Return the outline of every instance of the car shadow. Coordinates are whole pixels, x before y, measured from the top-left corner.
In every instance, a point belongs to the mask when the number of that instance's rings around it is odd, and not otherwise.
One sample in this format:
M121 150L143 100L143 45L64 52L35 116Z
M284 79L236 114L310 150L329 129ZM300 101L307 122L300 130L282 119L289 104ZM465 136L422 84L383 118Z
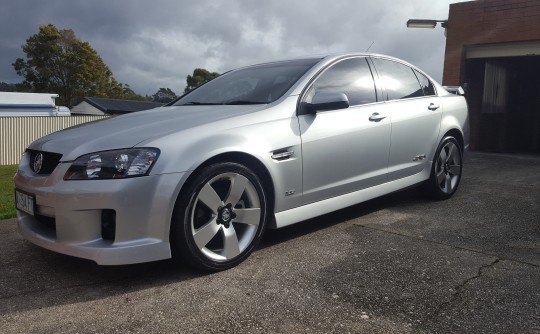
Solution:
M265 248L316 232L347 221L367 215L368 215L383 209L388 209L398 206L406 206L428 201L415 187L403 190L355 205L330 213L285 227L278 229L270 229L265 232L259 248Z
M0 315L67 304L85 302L133 292L156 288L200 278L219 279L221 275L234 276L234 272L226 272L211 274L199 271L171 260L119 266L100 266L91 261L60 254L45 250L30 243L17 236L13 246L13 256L8 259L3 257L1 261L2 269L0 300ZM354 218L358 218L385 208L405 205L425 200L413 188L395 193L277 230L267 230L258 249L268 248L333 226ZM242 265L231 270L242 270Z
M60 254L40 248L23 239L13 232L16 243L11 245L13 256L2 256L0 263L0 316L12 313L49 307L90 301L133 292L162 287L179 282L184 282L209 275L171 260L165 260L146 263L116 266L101 266L92 261Z

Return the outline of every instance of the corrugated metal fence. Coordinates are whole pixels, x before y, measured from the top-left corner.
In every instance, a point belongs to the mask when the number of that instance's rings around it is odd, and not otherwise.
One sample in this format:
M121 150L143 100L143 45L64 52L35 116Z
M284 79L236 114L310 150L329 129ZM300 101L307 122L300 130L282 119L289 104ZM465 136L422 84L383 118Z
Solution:
M50 133L76 125L109 117L110 116L80 116L60 117L56 116L50 117L41 116L39 117L0 117L0 165L5 165L18 164L22 154L30 143L39 138Z

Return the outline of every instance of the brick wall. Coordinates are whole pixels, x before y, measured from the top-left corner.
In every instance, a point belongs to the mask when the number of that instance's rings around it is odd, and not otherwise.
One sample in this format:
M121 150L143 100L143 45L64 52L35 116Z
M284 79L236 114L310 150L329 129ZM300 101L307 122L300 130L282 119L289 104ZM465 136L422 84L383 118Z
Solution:
M478 44L489 44L505 42L540 40L540 0L480 0L451 4L449 13L443 79L444 85L461 85L462 71L464 46Z

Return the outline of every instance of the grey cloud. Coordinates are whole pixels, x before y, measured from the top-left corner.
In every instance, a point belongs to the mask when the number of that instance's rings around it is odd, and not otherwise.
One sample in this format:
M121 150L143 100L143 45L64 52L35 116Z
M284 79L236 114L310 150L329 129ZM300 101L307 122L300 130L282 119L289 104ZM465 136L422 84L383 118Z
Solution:
M363 1L347 0L325 1L321 0L303 1L252 1L248 0L226 1L159 1L51 0L47 1L15 0L1 0L3 9L0 16L0 81L17 82L21 80L11 66L17 57L23 57L21 46L29 36L36 33L40 24L52 23L61 28L73 29L78 37L89 42L98 52L120 82L129 84L139 94L152 94L160 87L169 87L179 94L184 89L186 76L196 67L204 67L214 71L222 72L236 67L269 60L312 54L354 51L364 51L371 43L375 42L370 51L398 56L422 68L437 80L441 79L445 40L442 29L428 31L404 28L407 18L446 18L450 1L414 0L403 2L393 0Z

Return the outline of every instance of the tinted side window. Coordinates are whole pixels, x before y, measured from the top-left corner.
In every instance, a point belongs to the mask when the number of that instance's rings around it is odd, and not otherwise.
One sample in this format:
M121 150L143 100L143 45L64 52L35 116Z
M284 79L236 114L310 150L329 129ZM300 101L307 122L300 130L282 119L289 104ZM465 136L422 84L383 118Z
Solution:
M436 95L435 93L435 89L432 83L426 76L419 72L415 70L414 71L420 83L422 89L425 96L431 96Z
M376 68L380 75L382 75L389 100L410 98L423 96L424 94L420 85L413 71L410 67L394 61L375 58L374 60Z
M345 93L348 97L350 106L359 105L369 103L376 102L376 95L373 77L366 58L350 58L342 61L332 66L324 72L321 76L317 78L312 86L306 95L305 101L310 103L313 96L319 92L324 92Z

